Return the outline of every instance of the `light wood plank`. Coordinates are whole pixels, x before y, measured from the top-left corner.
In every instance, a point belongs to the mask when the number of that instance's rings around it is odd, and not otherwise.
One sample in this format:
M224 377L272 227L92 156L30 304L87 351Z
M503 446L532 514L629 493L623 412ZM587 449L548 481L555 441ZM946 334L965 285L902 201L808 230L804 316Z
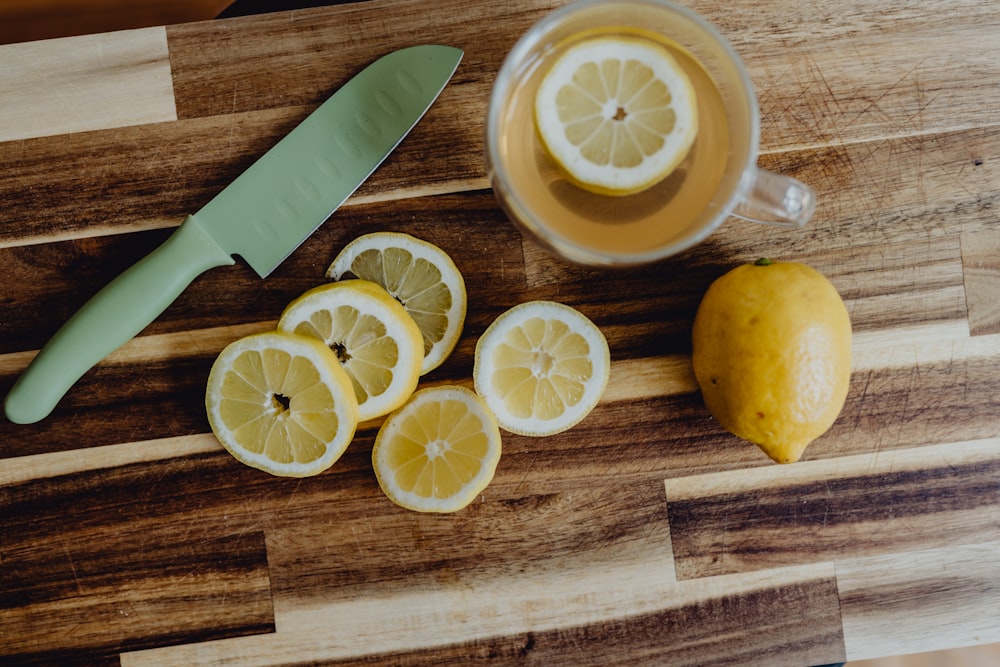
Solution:
M7 141L177 120L165 28L157 27L0 46L0 87L3 91L3 102L0 106L0 141Z
M968 310L969 327L972 335L979 335L1000 333L1000 254L1000 232L992 229L962 235L961 240L962 258L964 269L964 280Z
M1000 61L980 45L990 42L1000 29L1000 14L992 4L970 0L954 3L940 0L924 3L916 10L907 2L879 2L876 6L859 2L817 5L806 8L792 0L784 0L778 4L768 4L768 12L784 10L786 17L800 17L787 23L774 22L765 28L760 14L749 6L739 16L748 18L755 13L756 27L767 32L755 34L734 20L737 16L719 17L746 62L759 93L762 112L762 144L766 150L796 147L839 145L873 138L904 138L957 129L995 125L997 121L989 106L969 108L959 100L965 95L985 96L994 109L1000 102L1000 93L987 83L1000 77ZM958 40L940 27L943 21L953 21L964 37ZM960 93L958 86L970 86Z
M529 574L523 578L480 582L474 587L446 586L411 597L404 591L354 603L304 606L275 635L239 638L123 654L123 667L160 664L264 666L278 664L288 655L328 663L367 655L366 664L484 664L516 660L556 665L572 653L574 665L606 665L620 660L627 652L629 664L646 665L795 665L828 663L843 660L842 640L830 565L818 565L676 583L663 569L647 564L619 564L608 562L588 569L553 572L544 577Z
M211 433L191 436L166 438L142 442L125 443L88 448L86 457L75 450L6 458L0 471L0 486L17 484L28 481L73 474L88 471L94 471L144 462L150 462L220 451L223 447Z
M900 655L936 650L940 648L979 645L1000 641L1000 584L1000 539L978 543L917 552L907 552L839 561L836 566L847 659L854 660L890 655ZM983 534L1000 538L1000 528Z
M964 322L958 321L862 332L855 335L852 342L852 370L856 372L883 369L900 369L946 363L956 363L980 360L985 363L1000 355L1000 335L991 335L971 338Z

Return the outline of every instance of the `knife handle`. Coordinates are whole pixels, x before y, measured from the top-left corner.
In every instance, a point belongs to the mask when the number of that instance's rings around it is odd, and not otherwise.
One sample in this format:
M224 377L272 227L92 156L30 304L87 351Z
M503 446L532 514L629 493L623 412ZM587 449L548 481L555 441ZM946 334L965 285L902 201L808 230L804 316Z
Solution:
M39 421L48 415L63 396L80 377L105 357L139 333L168 307L197 276L210 268L234 264L234 259L205 232L194 216L189 216L166 241L111 282L82 306L50 339L19 378L6 398L4 407L7 418L14 423L27 424Z

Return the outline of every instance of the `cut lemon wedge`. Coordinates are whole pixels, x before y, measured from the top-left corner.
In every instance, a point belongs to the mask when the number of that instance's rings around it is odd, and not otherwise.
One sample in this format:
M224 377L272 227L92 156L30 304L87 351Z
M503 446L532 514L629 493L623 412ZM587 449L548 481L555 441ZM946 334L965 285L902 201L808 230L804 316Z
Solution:
M598 327L577 310L563 304L547 301L532 301L516 306L502 314L486 329L476 345L473 377L476 390L494 412L501 427L513 433L535 436L548 435L567 430L587 416L602 396L610 376L610 356L607 341Z
M321 286L308 291L288 305L279 320L278 330L308 336L322 341L335 353L351 380L358 402L361 421L369 420L387 414L404 403L416 388L423 359L423 342L419 328L403 307L376 283L360 280L347 280Z
M694 141L698 127L698 116L694 89L685 72L666 48L648 40L623 37L594 37L572 46L560 56L543 78L535 98L535 121L540 137L551 156L580 187L599 194L624 195L637 193L659 182L681 163Z
M319 341L306 337L269 332L249 336L231 343L222 351L212 367L206 388L206 408L212 430L221 443L235 458L248 465L276 475L298 477L315 475L330 467L343 453L352 439L358 423L358 405L348 377L331 351Z
M441 386L417 391L406 404L387 418L378 432L372 454L373 464L379 485L390 500L407 509L424 512L454 512L467 506L482 492L493 478L501 453L501 435L495 418L481 398L466 388L458 386Z
M466 289L462 275L450 257L435 245L406 234L390 232L378 232L359 237L343 248L327 271L327 276L335 280L350 276L378 283L400 302L416 323L423 335L424 357L421 374L425 374L441 365L452 351L460 338L465 318L467 303Z

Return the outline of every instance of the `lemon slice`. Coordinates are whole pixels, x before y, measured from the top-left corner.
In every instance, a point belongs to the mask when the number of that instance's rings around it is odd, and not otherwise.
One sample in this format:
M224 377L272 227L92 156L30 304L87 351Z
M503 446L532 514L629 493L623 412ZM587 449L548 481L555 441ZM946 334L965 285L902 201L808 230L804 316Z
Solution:
M452 351L460 338L466 314L467 296L463 277L450 257L435 245L406 234L389 232L378 232L359 237L347 245L338 255L327 271L327 276L336 280L351 276L378 283L400 302L416 323L423 335L424 357L421 374L425 374L441 365Z
M352 439L358 423L358 405L348 377L331 351L313 338L268 332L246 337L231 343L220 354L211 368L206 391L206 409L212 430L221 443L235 458L248 465L276 475L300 477L314 475L330 467L342 454Z
M569 48L543 77L535 99L535 121L542 141L553 158L580 187L593 192L610 195L634 194L655 184L665 177L684 159L696 136L698 121L695 93L689 78L671 54L659 44L637 38L599 37L583 41Z
M485 398L502 428L511 432L531 436L549 435L569 429L587 416L602 396L610 376L610 358L608 344L600 329L581 313L566 305L548 301L532 301L516 306L502 314L486 329L476 346L473 376L476 391Z
M403 404L416 388L423 359L423 344L420 330L402 306L377 284L361 280L347 280L317 287L307 292L289 304L279 319L278 330L300 334L321 340L334 351L350 378L358 401L361 421L369 420L386 414Z
M387 418L378 432L372 454L373 465L379 485L390 500L407 509L424 512L454 512L470 504L486 487L493 478L501 453L501 436L495 417L480 397L462 386L440 386L417 391L406 404Z

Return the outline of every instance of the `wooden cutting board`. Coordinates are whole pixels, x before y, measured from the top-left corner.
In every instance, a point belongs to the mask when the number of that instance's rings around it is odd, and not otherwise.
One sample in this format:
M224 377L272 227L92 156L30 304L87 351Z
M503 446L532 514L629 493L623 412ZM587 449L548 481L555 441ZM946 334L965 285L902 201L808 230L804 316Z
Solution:
M342 209L264 282L242 263L205 274L145 332L82 378L48 420L27 427L0 422L0 657L4 664L500 664L805 665L1000 641L1000 41L1000 5L985 0L832 2L702 0L691 5L718 25L746 61L763 107L762 165L813 184L820 199L815 221L799 231L778 230L730 220L702 246L658 266L613 273L566 266L519 236L488 190L482 151L485 107L498 65L519 34L560 2L556 0L377 0L353 5L0 47L0 390L4 395L40 346L91 294L155 246L362 66L391 49L426 42L450 43L467 51L455 78L409 138ZM323 281L326 267L346 241L376 229L409 232L445 248L465 275L471 304L462 341L448 362L423 382L469 384L475 341L498 313L529 298L555 299L577 307L603 328L614 363L608 392L591 416L570 432L538 440L506 434L497 478L477 502L453 516L424 516L402 510L381 496L369 457L378 423L364 425L342 460L326 473L304 480L275 479L231 460L209 433L202 400L207 372L220 348L245 333L269 329L290 299ZM703 406L690 370L690 325L701 295L714 277L761 256L808 262L829 276L848 304L855 332L851 390L840 420L794 465L780 466L718 427Z

